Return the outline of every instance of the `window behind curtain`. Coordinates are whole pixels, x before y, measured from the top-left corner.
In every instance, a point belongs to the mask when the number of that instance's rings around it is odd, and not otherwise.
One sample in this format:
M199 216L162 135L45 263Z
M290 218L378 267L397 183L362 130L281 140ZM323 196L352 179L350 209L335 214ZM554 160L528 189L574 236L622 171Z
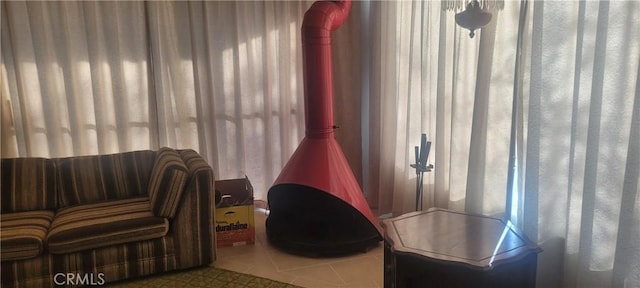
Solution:
M209 161L219 179L250 176L258 199L266 199L266 191L304 134L304 117L300 27L304 13L311 2L270 1L240 2L182 2L5 2L1 3L2 17L2 90L2 157L29 156L56 157L112 153L166 146L195 149Z
M140 2L2 2L2 96L3 112L2 131L2 156L34 156L53 157L116 152L149 148L155 142L148 88L148 56L144 3Z

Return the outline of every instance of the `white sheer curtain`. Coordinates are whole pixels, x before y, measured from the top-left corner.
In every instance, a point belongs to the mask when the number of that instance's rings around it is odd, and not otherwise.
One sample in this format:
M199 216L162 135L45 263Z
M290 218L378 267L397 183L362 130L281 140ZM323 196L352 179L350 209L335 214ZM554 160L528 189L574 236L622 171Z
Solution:
M383 212L403 213L415 208L415 171L409 165L414 162L413 146L419 146L421 132L425 134L433 141L430 162L436 165L435 171L426 174L424 207L438 206L478 213L498 214L504 211L508 160L515 59L519 9L519 2L510 2L474 39L469 39L468 32L456 27L453 11L443 11L438 1L419 2L375 2L371 9L374 21L374 50L370 59L373 73L370 87L368 140L369 152L364 159L371 169L367 189Z
M372 205L382 212L402 213L414 210L415 172L408 166L413 160L413 146L419 145L420 133L426 133L434 142L431 161L436 167L425 180L425 207L435 206L488 215L504 215L513 96L517 95L517 138L518 172L515 177L515 220L531 239L539 243L544 250L539 256L538 287L640 287L640 201L638 183L640 164L639 72L640 42L634 33L640 29L640 3L633 1L537 1L525 2L507 1L503 10L494 15L494 20L473 39L455 25L452 11L442 11L439 1L421 2L373 2L370 8L373 41L371 56L370 95L362 104L368 112L368 126L363 126L363 166L368 167L364 185ZM517 48L518 35L523 41L522 49ZM520 24L525 32L517 35ZM522 57L516 68L517 55Z
M140 2L101 2L91 3L42 1L38 2L3 2L2 7L2 126L2 156L34 156L51 157L115 152L149 148L156 144L149 85L147 77L149 55L147 51L144 4Z
M523 225L527 235L538 241L546 251L541 256L540 271L549 277L541 281L541 285L552 284L552 279L563 279L562 286L577 287L640 287L640 204L638 180L640 167L640 88L639 84L640 42L635 31L640 30L640 3L636 1L601 1L553 2L535 3L530 4L527 36L530 44L526 56L523 93L524 113L524 196Z
M209 157L219 180L248 176L255 189L256 199L266 199L266 192L304 135L304 114L300 29L304 13L311 2L239 2L226 1L222 2L147 2L154 69L155 94L158 98L159 140L162 145L174 147L192 147Z
M195 149L208 159L219 180L249 175L258 199L266 199L266 192L304 134L304 117L300 29L303 14L312 2L190 2L5 2L2 7L2 157L29 156L56 157L153 149L163 146Z

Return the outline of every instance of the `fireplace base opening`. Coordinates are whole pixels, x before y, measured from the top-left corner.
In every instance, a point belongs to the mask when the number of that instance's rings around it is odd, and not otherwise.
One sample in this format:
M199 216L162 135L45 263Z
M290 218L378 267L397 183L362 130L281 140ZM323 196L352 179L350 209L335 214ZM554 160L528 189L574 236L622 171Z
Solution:
M266 230L269 242L274 246L292 253L310 256L334 256L368 251L382 240L379 232L362 213L342 200L324 191L298 184L279 184L271 188L268 194L270 210L266 223Z

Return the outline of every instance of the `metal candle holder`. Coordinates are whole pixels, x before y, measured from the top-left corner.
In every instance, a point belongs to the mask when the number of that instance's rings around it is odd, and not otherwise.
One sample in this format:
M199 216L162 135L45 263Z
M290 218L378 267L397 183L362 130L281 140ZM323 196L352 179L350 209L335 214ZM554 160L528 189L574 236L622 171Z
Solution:
M431 142L427 140L426 134L422 133L421 136L421 146L415 146L415 164L411 164L410 167L416 169L417 180L416 181L416 211L422 210L423 184L424 172L429 172L433 170L434 166L431 164L427 164L428 155L430 150Z

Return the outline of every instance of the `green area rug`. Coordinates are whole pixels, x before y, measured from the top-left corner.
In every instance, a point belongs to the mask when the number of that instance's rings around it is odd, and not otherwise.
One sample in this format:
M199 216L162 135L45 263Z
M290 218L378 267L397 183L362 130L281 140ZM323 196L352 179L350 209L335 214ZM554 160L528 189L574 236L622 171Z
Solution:
M236 287L257 287L280 288L292 288L297 286L255 276L212 267L205 267L175 272L167 273L160 275L152 276L120 282L108 286L111 287L135 288L142 287Z

